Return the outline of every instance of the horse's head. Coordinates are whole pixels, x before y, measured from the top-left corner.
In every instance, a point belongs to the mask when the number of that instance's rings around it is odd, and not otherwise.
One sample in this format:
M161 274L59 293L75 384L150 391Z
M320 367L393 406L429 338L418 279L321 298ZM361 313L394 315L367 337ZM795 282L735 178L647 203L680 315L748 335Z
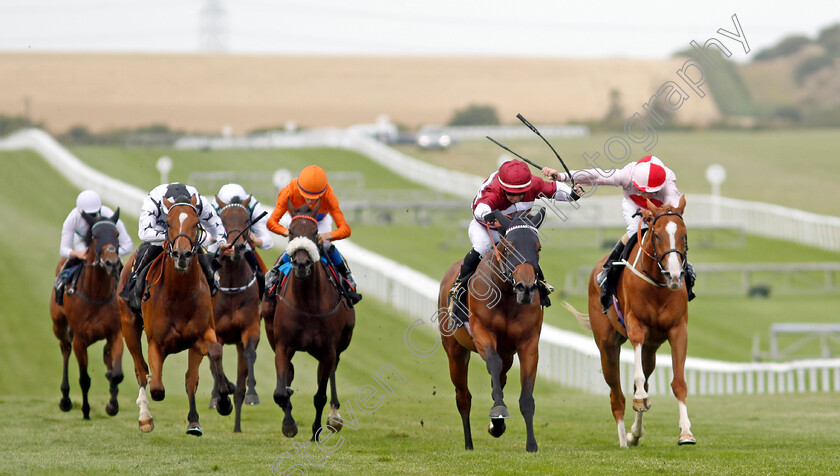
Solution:
M169 211L166 220L166 241L165 248L167 253L173 260L175 269L182 272L188 269L191 259L198 253L201 241L199 221L199 213L197 208L198 196L187 197L181 196L173 199L164 198L163 203Z
M289 232L289 242L286 251L294 270L296 277L303 279L312 274L314 264L321 258L318 249L318 224L316 218L321 202L320 197L311 208L305 204L296 210L289 199L287 206L292 218L288 228Z
M216 202L219 208L219 214L226 231L228 237L234 237L230 243L234 251L230 258L233 262L238 262L243 259L247 250L247 244L250 239L250 233L251 211L249 207L252 196L247 196L249 197L242 202L239 197L233 197L230 203L224 203L216 196Z
M544 207L533 216L522 214L509 219L499 212L495 216L502 226L499 231L504 235L502 251L504 261L502 265L504 274L512 281L513 289L516 294L518 304L531 304L537 289L537 275L536 271L539 265L539 252L541 247L538 230L546 216Z
M686 254L688 249L686 227L682 216L685 206L685 197L683 194L677 207L667 205L657 207L647 200L647 210L642 210L642 219L648 226L652 251L650 255L656 262L669 288L675 290L680 288L685 275L686 263Z
M88 254L88 259L93 264L102 267L110 275L116 277L120 270L119 245L119 232L116 226L120 212L118 208L115 213L110 217L96 217L86 213L82 213L83 218L88 224L90 228L86 239L89 247Z

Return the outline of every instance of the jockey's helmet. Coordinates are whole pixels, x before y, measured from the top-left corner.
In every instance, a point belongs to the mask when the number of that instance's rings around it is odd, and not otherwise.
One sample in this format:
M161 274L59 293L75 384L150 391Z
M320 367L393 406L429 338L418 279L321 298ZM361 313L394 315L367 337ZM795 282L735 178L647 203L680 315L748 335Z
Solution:
M298 178L298 187L301 194L304 198L313 199L317 199L325 192L328 185L327 177L325 171L320 167L316 165L311 165L304 168L301 172Z
M100 211L102 204L101 199L98 193L92 190L83 190L77 197L76 206L79 211L90 214L98 213Z
M509 160L501 165L498 175L499 182L503 190L512 194L520 194L525 192L531 184L531 174L527 164L518 160Z
M168 185L166 190L164 194L164 198L177 199L181 197L188 198L192 195L190 193L185 184L175 182Z
M217 198L224 203L231 203L235 197L241 201L248 199L249 195L240 184L231 183L222 186L217 194Z
M666 170L664 165L660 159L655 156L647 156L638 161L632 172L632 179L635 187L641 191L650 193L659 191L664 186L666 178Z

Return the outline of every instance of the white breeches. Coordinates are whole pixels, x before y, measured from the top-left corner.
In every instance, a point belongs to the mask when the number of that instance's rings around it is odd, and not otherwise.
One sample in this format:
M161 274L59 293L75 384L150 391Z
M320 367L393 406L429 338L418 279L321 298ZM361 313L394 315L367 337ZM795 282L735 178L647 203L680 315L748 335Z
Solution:
M500 234L496 231L491 229L488 234L488 228L478 222L477 220L473 219L470 223L468 229L468 235L474 250L483 255L493 247L494 243L498 243L501 238Z
M626 233L629 238L638 232L638 227L641 220L641 215L633 216L640 208L631 200L627 199L623 199L622 204L622 212L626 225ZM642 229L646 229L648 225L642 224Z

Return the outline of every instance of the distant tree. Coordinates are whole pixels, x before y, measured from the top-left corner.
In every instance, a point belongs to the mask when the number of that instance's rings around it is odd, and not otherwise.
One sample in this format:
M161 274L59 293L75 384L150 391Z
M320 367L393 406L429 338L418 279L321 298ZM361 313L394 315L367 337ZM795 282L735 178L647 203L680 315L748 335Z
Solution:
M813 41L805 36L799 35L795 35L786 37L773 47L767 48L757 53L754 58L755 61L759 61L768 60L780 57L788 56L798 52L806 46L813 43Z
M493 106L487 105L478 105L472 104L462 109L456 110L453 117L449 122L449 126L493 125L499 125L499 120L496 110Z
M835 59L832 55L826 54L819 55L811 56L801 61L794 71L794 75L797 83L801 85L806 78L825 68L830 67L834 65Z
M819 32L817 39L817 43L824 47L827 53L834 56L840 56L840 22L824 29Z
M29 119L23 116L10 116L0 115L0 136L4 136L22 128L31 127L41 127L37 124L31 123Z

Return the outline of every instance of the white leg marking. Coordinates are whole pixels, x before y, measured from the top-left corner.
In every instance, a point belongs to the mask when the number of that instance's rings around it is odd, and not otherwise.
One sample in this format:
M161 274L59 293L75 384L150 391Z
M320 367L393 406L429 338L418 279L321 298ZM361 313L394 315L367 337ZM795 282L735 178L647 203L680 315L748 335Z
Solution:
M644 432L643 425L643 417L644 413L640 412L635 412L635 419L630 431L627 435L627 440L629 445L635 446L639 444L639 439L643 436Z
M687 405L683 402L678 402L679 414L680 415L679 420L679 425L682 432L690 432L691 423L690 423L687 412Z
M139 394L136 403L140 407L139 420L142 421L148 421L152 419L151 415L148 408L149 404L146 394L146 390L145 387L140 387Z
M635 388L634 399L641 400L648 398L648 395L644 388L645 379L642 364L642 345L640 344L634 346L634 359L635 363L634 378Z
M619 439L619 443L621 448L626 448L628 447L625 427L624 420L620 419L617 423L617 428Z

